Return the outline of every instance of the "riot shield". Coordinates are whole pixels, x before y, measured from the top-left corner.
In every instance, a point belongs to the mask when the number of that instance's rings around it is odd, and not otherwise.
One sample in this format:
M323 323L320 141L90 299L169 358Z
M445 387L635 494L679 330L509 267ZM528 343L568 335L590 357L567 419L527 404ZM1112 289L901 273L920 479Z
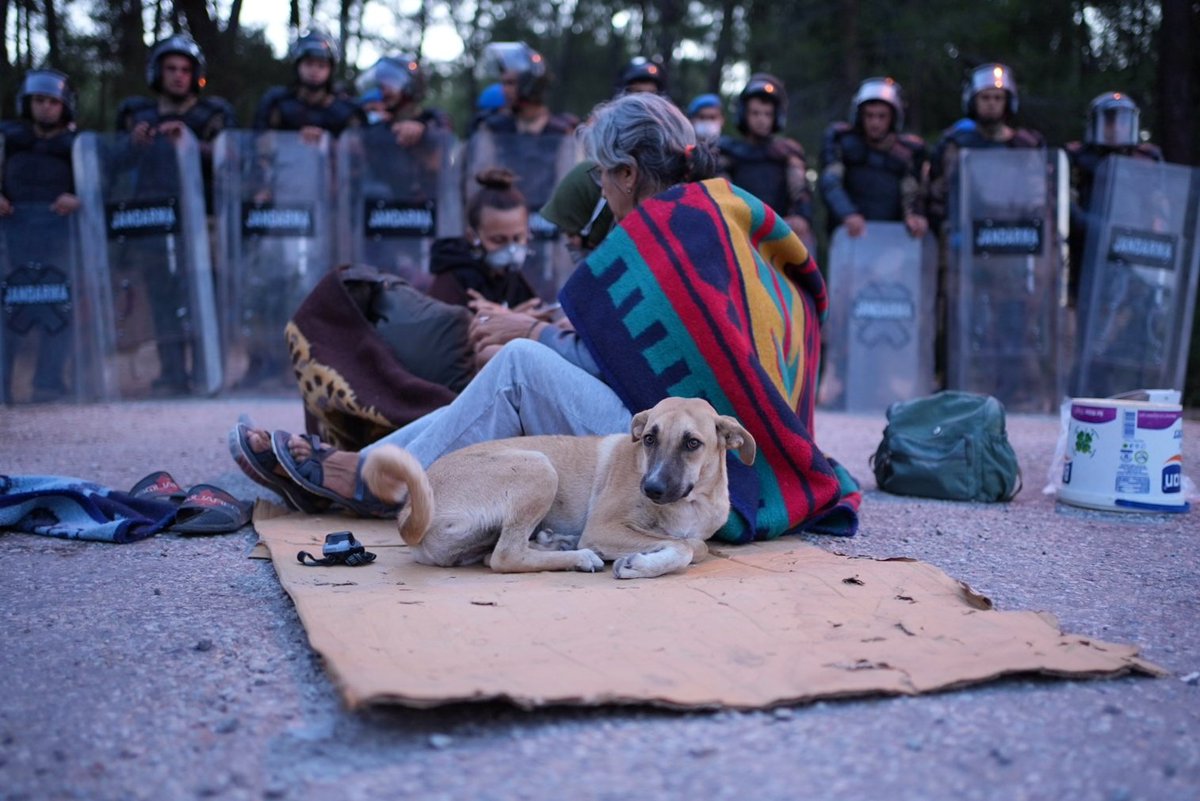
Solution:
M433 239L463 235L461 196L453 162L455 140L451 133L428 130L420 142L410 148L400 146L388 125L375 125L344 131L337 144L339 260L369 265L400 275L423 290L430 284L429 263Z
M80 260L78 214L59 216L45 203L15 203L11 215L0 217L0 302L3 318L0 328L0 386L5 404L93 399L99 395L99 377L94 371L98 356L92 347L98 338L91 327L95 322L95 288Z
M159 136L146 143L135 142L129 134L82 133L77 137L73 152L77 191L81 199L80 238L88 270L100 284L99 342L106 397L121 398L215 393L222 387L219 342L198 144L189 131L175 138Z
M1064 371L1066 286L1065 249L1068 212L1066 156L1060 150L1010 149L966 149L960 152L956 173L951 180L951 213L947 253L947 388L994 395L1011 411L1050 411L1057 407L1066 387Z
M227 130L214 143L214 188L217 229L215 255L226 388L295 390L295 382L283 331L292 314L326 271L334 266L334 201L330 137L323 133L317 142L304 141L298 132Z
M578 140L571 135L498 134L481 127L472 135L465 148L463 163L464 194L468 203L480 186L473 178L479 171L492 167L504 167L519 176L517 187L525 196L530 212L530 249L522 272L543 300L552 301L574 267L558 228L540 215L539 211L549 200L558 183L582 158Z
M1089 211L1078 314L1079 345L1072 383L1073 397L1105 397L1141 388L1184 388L1200 258L1197 204L1200 197L1200 171L1188 167L1113 156L1104 160L1098 169Z
M930 238L915 240L902 223L869 221L864 235L852 239L841 226L834 234L830 248L829 275L830 314L823 328L825 354L820 396L822 406L852 412L883 412L891 403L927 395L933 387L933 339L936 326L935 310L936 250Z

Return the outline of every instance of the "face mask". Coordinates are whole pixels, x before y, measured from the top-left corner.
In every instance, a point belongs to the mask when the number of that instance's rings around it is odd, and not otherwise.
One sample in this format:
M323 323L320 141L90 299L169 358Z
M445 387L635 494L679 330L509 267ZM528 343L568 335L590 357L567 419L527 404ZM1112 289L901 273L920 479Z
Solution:
M367 122L372 125L380 122L386 119L385 113L377 110L369 110L366 115Z
M714 120L699 120L694 123L695 133L698 138L704 140L712 140L719 137L721 129L720 123Z
M527 256L527 246L515 243L487 253L484 258L484 262L494 270L508 272L519 270L522 266Z

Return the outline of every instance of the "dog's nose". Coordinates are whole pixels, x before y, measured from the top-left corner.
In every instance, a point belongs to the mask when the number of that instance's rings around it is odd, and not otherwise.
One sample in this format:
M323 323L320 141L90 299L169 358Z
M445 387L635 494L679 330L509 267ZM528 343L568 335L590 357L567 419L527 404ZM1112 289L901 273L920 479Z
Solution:
M657 502L663 498L666 492L666 488L661 481L645 478L642 483L642 490L644 495L651 500Z

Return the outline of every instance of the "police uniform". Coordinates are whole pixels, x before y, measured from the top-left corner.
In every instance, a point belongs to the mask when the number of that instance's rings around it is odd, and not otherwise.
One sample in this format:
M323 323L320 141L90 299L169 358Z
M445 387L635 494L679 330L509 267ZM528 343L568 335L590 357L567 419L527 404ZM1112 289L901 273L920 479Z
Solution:
M0 122L0 133L4 140L2 193L12 203L36 203L49 205L64 193L75 194L72 166L72 147L76 133L68 127L51 137L37 137L32 123L22 120ZM71 350L68 327L54 333L43 331L32 382L33 400L53 399L67 392L63 384L63 370ZM40 233L27 231L18 224L5 226L9 238L8 247L14 253L28 252L21 240ZM15 351L3 354L6 361L5 374L11 377ZM3 390L6 401L11 402L11 387L5 386ZM48 243L40 242L34 247L43 251Z
M348 99L334 96L331 102L319 105L312 105L302 100L294 88L278 86L271 89L264 95L257 108L254 120L254 129L259 130L271 129L289 131L298 131L306 127L318 127L336 136L348 128L366 121L360 108Z
M868 220L903 221L907 215L922 214L920 192L921 173L927 157L925 145L921 138L910 134L889 134L882 147L873 147L860 130L847 122L836 122L826 129L820 154L821 174L819 186L829 211L829 230L833 229L851 215L858 214Z
M813 214L812 203L812 192L807 180L789 182L789 160L798 159L800 174L805 171L807 163L805 151L800 143L790 138L773 136L763 142L725 136L719 139L718 144L721 160L721 171L732 183L758 197L783 216L799 216L811 224Z

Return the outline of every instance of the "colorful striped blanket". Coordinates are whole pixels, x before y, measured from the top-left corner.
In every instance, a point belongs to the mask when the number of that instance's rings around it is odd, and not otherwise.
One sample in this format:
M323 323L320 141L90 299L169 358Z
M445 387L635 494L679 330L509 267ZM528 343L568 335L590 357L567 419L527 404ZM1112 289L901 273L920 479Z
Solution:
M735 416L756 439L759 454L753 467L728 459L733 513L717 538L736 543L801 531L853 535L861 496L851 475L821 452L813 440L813 412L820 347L820 322L828 304L823 279L803 244L765 203L721 178L678 186L638 205L576 271L560 293L562 306L602 370L603 377L632 412L648 408L665 396L704 397L721 413Z

